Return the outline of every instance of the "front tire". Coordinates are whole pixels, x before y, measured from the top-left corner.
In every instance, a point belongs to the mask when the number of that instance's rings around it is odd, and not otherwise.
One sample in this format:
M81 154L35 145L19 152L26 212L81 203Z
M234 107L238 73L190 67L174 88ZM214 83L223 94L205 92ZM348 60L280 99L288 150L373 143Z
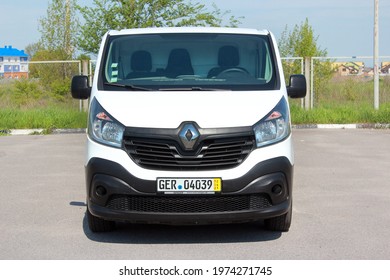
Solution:
M286 213L280 216L275 217L268 219L265 220L265 227L267 230L274 231L288 232L291 224L292 216L292 206L291 206L289 211Z
M87 207L87 217L89 229L93 232L109 232L115 229L115 222L111 221L108 221L98 217L94 216L90 213L89 209Z

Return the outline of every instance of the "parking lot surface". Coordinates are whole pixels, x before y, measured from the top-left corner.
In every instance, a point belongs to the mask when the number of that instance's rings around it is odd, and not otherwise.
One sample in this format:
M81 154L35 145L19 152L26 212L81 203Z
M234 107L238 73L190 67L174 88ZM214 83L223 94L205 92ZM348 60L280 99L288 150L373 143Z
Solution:
M295 160L293 221L289 233L276 233L263 230L261 223L188 227L119 224L117 232L98 234L90 232L86 224L85 211L84 153L85 147L85 134L17 136L0 137L0 229L0 259L195 259L383 259L390 259L390 130L326 130L320 129L306 130L294 130Z

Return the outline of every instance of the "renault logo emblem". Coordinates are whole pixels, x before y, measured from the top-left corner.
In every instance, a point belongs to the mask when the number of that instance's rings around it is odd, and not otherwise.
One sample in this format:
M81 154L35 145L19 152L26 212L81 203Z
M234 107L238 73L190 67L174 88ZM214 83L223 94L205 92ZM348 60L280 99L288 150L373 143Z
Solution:
M199 132L196 127L192 124L187 124L180 130L179 137L186 150L192 150L196 142L200 135Z

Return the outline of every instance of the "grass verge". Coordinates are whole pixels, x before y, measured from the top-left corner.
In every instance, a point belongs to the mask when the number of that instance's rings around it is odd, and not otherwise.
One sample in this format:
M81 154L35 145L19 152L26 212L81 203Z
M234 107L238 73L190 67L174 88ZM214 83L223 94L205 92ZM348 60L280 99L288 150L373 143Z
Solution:
M307 111L294 104L291 104L291 116L293 124L338 124L361 123L361 124L368 123L390 123L390 103L382 104L380 110L375 110L373 106L367 105L361 106L341 105L328 107L324 106Z
M5 131L11 129L30 129L41 128L50 133L51 129L61 128L65 129L70 128L82 128L86 127L87 121L87 113L77 111L79 110L60 107L50 107L46 108L16 109L0 109L0 130Z

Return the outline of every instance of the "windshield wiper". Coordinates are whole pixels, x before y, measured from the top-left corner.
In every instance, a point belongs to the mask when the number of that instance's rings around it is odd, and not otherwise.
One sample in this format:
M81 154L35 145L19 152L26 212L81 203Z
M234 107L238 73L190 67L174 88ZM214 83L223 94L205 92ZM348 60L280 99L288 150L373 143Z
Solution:
M194 87L188 87L182 88L176 87L178 88L161 88L158 90L163 91L218 91L227 90L225 89L212 88Z
M136 86L131 84L127 84L113 83L107 83L107 82L103 85L118 87L127 89L143 91L150 91L153 89L142 87Z

